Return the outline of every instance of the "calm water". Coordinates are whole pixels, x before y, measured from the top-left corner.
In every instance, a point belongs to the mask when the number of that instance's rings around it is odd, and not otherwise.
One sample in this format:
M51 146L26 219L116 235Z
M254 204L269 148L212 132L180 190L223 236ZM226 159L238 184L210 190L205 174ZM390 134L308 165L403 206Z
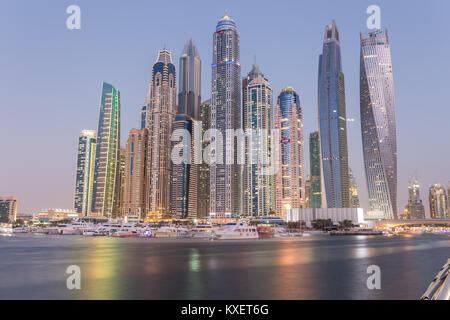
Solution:
M357 236L338 237L320 236L290 240L219 241L143 239L119 239L103 237L85 238L78 236L53 236L21 234L12 236L0 236L0 299L226 299L419 299L435 275L450 256L450 236L404 236L392 238ZM81 290L67 290L65 269L70 265L78 265L81 269ZM366 286L367 267L374 264L381 268L381 290L368 290Z

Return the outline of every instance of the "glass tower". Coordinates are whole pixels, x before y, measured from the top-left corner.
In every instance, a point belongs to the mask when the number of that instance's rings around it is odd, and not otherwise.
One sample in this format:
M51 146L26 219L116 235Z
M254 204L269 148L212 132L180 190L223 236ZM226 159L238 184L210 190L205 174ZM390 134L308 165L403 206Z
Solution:
M85 214L85 216L90 215L92 202L93 189L94 173L95 161L96 145L97 139L95 130L83 130L79 138L78 142L77 165L76 177L75 196L74 207L76 212Z
M303 126L302 109L300 103L299 96L292 87L285 87L278 97L278 101L274 113L274 121L275 129L280 131L279 151L280 155L280 168L276 174L276 214L285 217L287 210L305 208L305 191L303 166L304 162L303 151Z
M310 202L311 208L322 208L322 189L321 180L322 182L321 173L320 146L319 131L318 133L317 131L310 134L309 142L310 164Z
M0 197L0 223L12 223L16 221L17 215L17 199L12 197Z
M439 183L429 188L429 197L430 213L431 219L445 219L449 218L448 199L446 191L444 187L442 187L440 183Z
M243 185L243 214L247 216L265 216L275 209L275 196L274 175L267 172L266 167L270 165L269 161L271 158L271 130L273 127L272 112L273 102L273 93L268 81L261 72L256 64L252 69L248 75L243 81L243 127L246 132L251 131L252 133L246 142L245 147L246 161L244 166Z
M425 219L425 211L424 206L421 199L420 198L420 186L417 180L417 178L414 183L410 183L408 187L408 195L409 193L408 201L407 205L405 209L406 218L409 219Z
M192 39L190 39L185 46L179 61L179 81L178 110L173 129L183 129L190 133L190 137L194 137L194 121L199 119L199 111L201 99L201 61L198 52ZM171 198L171 214L179 218L197 218L197 198L198 164L194 163L191 152L189 154L183 155L185 160L183 163L172 164L172 175ZM186 150L191 151L194 140L189 138L191 145L183 147ZM178 144L178 141L173 141L173 144Z
M147 210L151 217L156 218L167 217L170 211L170 194L171 172L172 169L170 156L172 127L176 112L176 73L174 64L172 63L171 54L168 50L164 49L159 51L157 61L153 64L152 77L148 97L147 120L148 136L149 142L147 159L148 163L147 190L148 199L147 206Z
M389 40L387 32L371 32L367 38L361 37L360 68L360 107L362 140L363 152L368 191L370 211L382 214L385 219L397 218L397 152L394 91L393 75Z
M120 144L120 92L111 85L107 83L103 82L102 89L98 127L97 134L97 141L95 161L92 208L92 212L99 215L112 216L116 184L117 171L119 168Z
M331 27L326 26L323 47L323 51L319 58L318 97L319 127L321 147L322 167L325 189L326 200L328 208L349 208L349 195L348 160L345 93L344 76L342 70L341 61L340 38L338 30L334 21Z
M192 39L190 39L185 46L179 61L179 83L178 106L178 114L185 114L195 120L199 120L199 109L201 101L201 60L197 49Z
M212 90L211 107L211 119L210 128L221 133L225 142L226 130L242 129L242 123L240 77L241 72L240 61L239 37L235 21L226 13L219 21L213 36ZM224 150L224 158L219 160L220 154L215 152L219 150L217 144L222 143L215 138L211 140L211 154L217 155L216 162L210 165L210 218L227 218L241 214L242 185L241 181L242 173L242 165L237 164L237 148L227 144Z

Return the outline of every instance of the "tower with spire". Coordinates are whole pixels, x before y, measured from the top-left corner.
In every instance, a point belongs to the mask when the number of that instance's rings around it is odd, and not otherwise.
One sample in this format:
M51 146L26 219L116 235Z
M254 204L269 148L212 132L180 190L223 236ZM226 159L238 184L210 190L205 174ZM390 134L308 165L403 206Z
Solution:
M322 53L319 58L318 97L319 130L320 136L322 166L326 200L328 208L350 208L349 193L349 176L348 157L346 112L345 93L344 76L341 63L341 56L340 35L334 19L331 26L326 26L325 30Z
M235 21L226 13L217 23L213 36L213 55L212 70L210 128L219 132L225 140L227 130L242 129L241 92L240 84L241 79L240 52L239 45L240 41ZM241 181L242 175L242 165L237 164L238 152L237 147L224 148L225 144L219 147L218 143L224 143L213 138L210 145L211 154L215 155L214 160L210 167L210 217L215 218L227 218L240 215L242 211L242 185ZM226 159L232 159L233 164L227 163ZM223 155L218 151L224 150Z

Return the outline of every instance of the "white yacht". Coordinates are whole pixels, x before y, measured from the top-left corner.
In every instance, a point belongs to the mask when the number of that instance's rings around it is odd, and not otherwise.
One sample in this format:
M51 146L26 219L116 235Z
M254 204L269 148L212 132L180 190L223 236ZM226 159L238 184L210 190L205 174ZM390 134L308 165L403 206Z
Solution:
M193 238L212 239L216 238L216 234L214 230L213 229L212 225L208 224L204 224L206 225L198 225L190 230L189 235Z
M0 234L11 234L13 233L13 229L11 225L0 225Z
M251 239L258 239L259 235L256 226L250 226L244 222L231 222L216 230L215 229L215 233L218 239L223 240Z
M160 238L181 238L189 236L187 229L181 227L169 226L163 226L152 232L153 233L153 237Z
M17 227L13 228L13 233L28 233L28 228L26 227Z
M274 231L274 237L277 238L288 238L297 237L310 236L310 234L307 235L302 232L302 231L295 229L275 228Z

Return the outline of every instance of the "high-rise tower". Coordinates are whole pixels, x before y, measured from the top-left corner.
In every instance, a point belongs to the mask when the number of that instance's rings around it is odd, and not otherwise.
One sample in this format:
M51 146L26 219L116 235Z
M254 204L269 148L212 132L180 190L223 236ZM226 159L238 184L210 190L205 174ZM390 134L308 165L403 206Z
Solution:
M147 212L153 217L158 218L169 215L170 205L171 157L170 159L172 126L176 112L176 73L174 64L172 63L171 54L168 50L164 49L159 51L157 60L153 66L151 83L147 100L148 102L147 115L148 141L147 168L148 172L147 177L147 193L148 197L147 206Z
M406 218L411 219L425 219L425 213L424 206L421 199L420 198L420 186L417 180L417 178L414 183L410 183L408 187L408 192L409 196L408 198L408 202L405 208Z
M285 216L287 210L305 208L305 193L304 174L303 170L304 166L303 145L303 126L302 109L300 103L299 96L292 87L285 87L278 97L278 101L274 113L274 121L275 129L280 130L279 153L280 167L276 174L276 211L277 215Z
M311 132L309 139L310 168L310 200L311 208L322 208L322 177L321 170L320 147L320 143L319 132Z
M201 97L201 62L199 54L192 39L190 39L185 46L179 62L179 81L178 110L176 118L173 126L173 130L181 129L189 132L191 139L187 139L192 144L183 148L190 153L184 156L183 163L172 163L171 208L171 214L180 218L197 218L197 198L198 164L194 160L191 152L195 137L194 132L194 121L199 119L199 112ZM179 141L173 141L174 145L180 143ZM187 142L185 138L184 142Z
M360 103L361 125L363 152L368 191L370 211L382 213L385 219L397 218L397 155L394 86L389 38L387 32L376 31L369 34L368 38L361 37L360 70Z
M215 218L225 218L241 214L242 184L242 165L237 164L238 150L234 142L235 138L231 139L230 143L225 143L227 130L242 129L241 95L240 88L240 59L239 38L235 21L226 13L219 21L213 36L212 90L211 107L211 129L216 130L223 136L223 142L216 138L211 139L211 154L215 155L215 162L210 165L210 217ZM224 151L222 156L218 150ZM222 147L217 145L221 143Z
M439 183L429 188L429 195L430 215L431 219L445 219L449 218L448 203L448 199L446 191L444 187L442 187L440 183Z
M104 82L102 85L102 91L100 105L99 121L98 125L94 175L92 207L92 212L101 215L108 216L112 216L116 184L117 172L119 168L120 144L120 92L111 85Z
M321 147L322 169L325 187L325 195L328 208L346 208L350 207L349 200L348 155L347 138L345 91L344 78L341 63L340 36L334 20L331 27L326 26L323 47L323 51L319 58L318 97L319 127Z
M97 139L95 130L83 130L79 138L78 142L77 165L75 195L74 207L77 212L86 215L90 215L92 202L93 190L95 159L96 147Z
M179 83L178 106L178 114L184 114L197 121L199 117L199 109L201 101L201 60L197 49L192 39L190 39L185 46L182 54L179 60Z
M269 160L273 157L271 157L271 130L273 126L272 110L273 104L273 93L268 81L261 72L256 64L255 64L247 77L243 79L243 129L251 134L245 144L246 161L244 166L243 185L243 214L247 216L266 216L270 212L275 210L275 176L266 169L270 166Z
M129 135L125 150L125 176L122 212L122 216L138 216L141 218L146 218L146 207L147 197L146 193L147 175L147 165L148 129L131 129Z

